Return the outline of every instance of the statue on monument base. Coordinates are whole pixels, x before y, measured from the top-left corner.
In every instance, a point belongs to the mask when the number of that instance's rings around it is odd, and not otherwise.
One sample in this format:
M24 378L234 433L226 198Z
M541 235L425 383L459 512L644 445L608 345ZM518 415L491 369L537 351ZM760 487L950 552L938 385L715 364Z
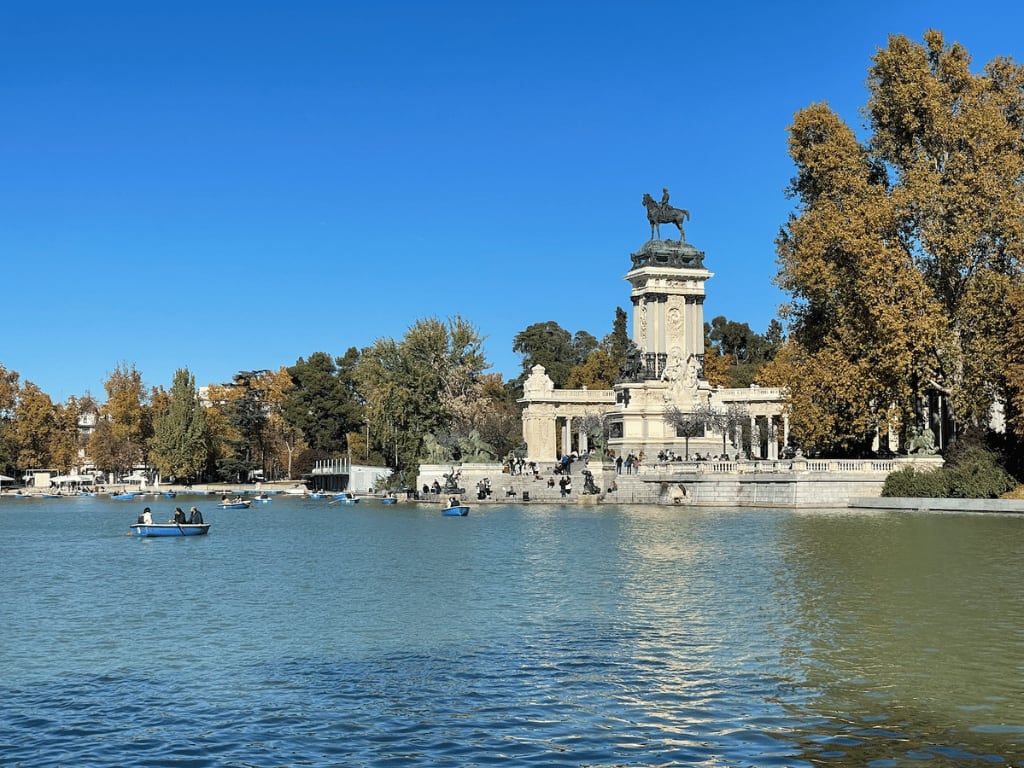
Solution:
M669 205L669 194L668 189L664 187L661 203L656 202L648 193L643 194L642 203L647 211L647 215L651 230L651 239L655 240L655 232L660 241L660 223L673 223L679 229L679 243L686 242L683 227L683 220L690 220L689 210L676 208Z

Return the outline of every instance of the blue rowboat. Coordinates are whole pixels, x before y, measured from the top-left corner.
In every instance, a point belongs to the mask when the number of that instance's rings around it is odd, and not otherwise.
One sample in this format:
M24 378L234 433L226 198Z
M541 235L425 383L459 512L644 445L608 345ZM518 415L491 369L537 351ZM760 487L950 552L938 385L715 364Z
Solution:
M349 493L340 493L333 496L332 504L336 503L340 504L349 505L358 503L358 499Z
M171 491L166 491L161 493L164 498L175 498L177 494L177 492Z
M262 497L258 496L251 499L250 500L251 503L267 504L272 502L272 499L268 497Z
M382 504L390 505L397 504L397 498L393 497L385 497L380 500Z
M445 516L467 516L470 508L468 506L460 505L455 506L450 506L443 509L442 514Z
M320 499L325 498L325 494L317 492L312 492L308 494L308 498L313 499Z
M132 492L127 492L129 493L112 494L111 497L112 500L131 500L135 498L139 494Z
M251 502L249 501L244 501L240 502L234 502L222 503L218 504L218 508L223 509L246 509L250 508Z
M140 537L159 537L192 536L207 535L211 524L185 524L167 523L153 524L137 523L130 526L133 536Z

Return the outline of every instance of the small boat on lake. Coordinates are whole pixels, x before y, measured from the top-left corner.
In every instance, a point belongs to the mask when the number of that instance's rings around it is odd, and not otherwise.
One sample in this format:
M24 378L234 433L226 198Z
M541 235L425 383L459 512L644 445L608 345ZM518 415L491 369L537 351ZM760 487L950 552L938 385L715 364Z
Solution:
M349 505L358 503L358 499L351 493L342 493L338 494L335 494L331 503L336 503Z
M136 498L139 494L136 492L126 492L124 493L117 493L111 494L111 500L132 500Z
M166 491L161 494L164 498L176 498L177 492L173 491Z
M132 535L138 537L159 537L192 536L206 535L210 527L209 523L197 524L179 524L173 523L137 523L130 526Z
M228 501L226 502L222 502L218 504L218 509L248 509L251 505L251 501Z
M390 505L397 504L397 498L393 496L385 496L380 499L381 503L386 505Z
M441 512L445 516L467 516L469 512L469 507L462 504L458 498L453 496L448 501Z
M253 503L266 504L272 502L272 500L269 496L265 494L261 494L249 500Z

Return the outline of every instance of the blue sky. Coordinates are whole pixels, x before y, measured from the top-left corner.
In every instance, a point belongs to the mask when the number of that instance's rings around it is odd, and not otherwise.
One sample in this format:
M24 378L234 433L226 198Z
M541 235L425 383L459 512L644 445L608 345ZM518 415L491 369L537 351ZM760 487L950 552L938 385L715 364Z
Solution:
M813 3L553 2L60 2L10 0L0 6L0 363L60 400L90 392L104 400L103 382L119 363L135 364L147 385L170 386L176 368L187 367L201 384L226 381L238 370L288 365L319 350L338 355L383 336L400 337L417 318L462 315L480 329L492 371L517 376L521 362L510 346L518 330L548 320L601 337L610 330L616 306L629 309L628 258L650 236L640 197L669 187L673 203L692 212L686 239L703 251L712 273L704 316L724 315L763 332L785 298L770 282L776 270L773 240L793 206L783 193L793 170L786 152L786 130L796 110L823 100L858 127L870 57L895 32L919 41L930 27L967 46L978 69L996 55L1024 61L1024 10L1017 2L830 4Z

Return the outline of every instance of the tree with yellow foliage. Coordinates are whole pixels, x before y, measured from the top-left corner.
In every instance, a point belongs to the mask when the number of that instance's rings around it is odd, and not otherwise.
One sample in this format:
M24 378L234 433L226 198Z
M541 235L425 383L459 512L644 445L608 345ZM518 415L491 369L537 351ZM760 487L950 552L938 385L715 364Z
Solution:
M1002 388L1001 356L1009 315L1004 297L1020 279L1024 223L1024 70L1005 60L995 60L979 74L970 72L970 58L960 45L947 46L939 32L929 31L922 45L896 35L876 55L869 73L870 96L866 112L872 134L864 144L826 104L815 104L797 113L790 129L789 150L797 169L790 191L798 206L777 239L778 284L793 297L784 311L792 326L790 346L761 377L763 382L785 385L789 391L792 433L806 445L840 453L862 451L874 433L913 424L918 400L928 390L946 393L958 429L985 422Z

